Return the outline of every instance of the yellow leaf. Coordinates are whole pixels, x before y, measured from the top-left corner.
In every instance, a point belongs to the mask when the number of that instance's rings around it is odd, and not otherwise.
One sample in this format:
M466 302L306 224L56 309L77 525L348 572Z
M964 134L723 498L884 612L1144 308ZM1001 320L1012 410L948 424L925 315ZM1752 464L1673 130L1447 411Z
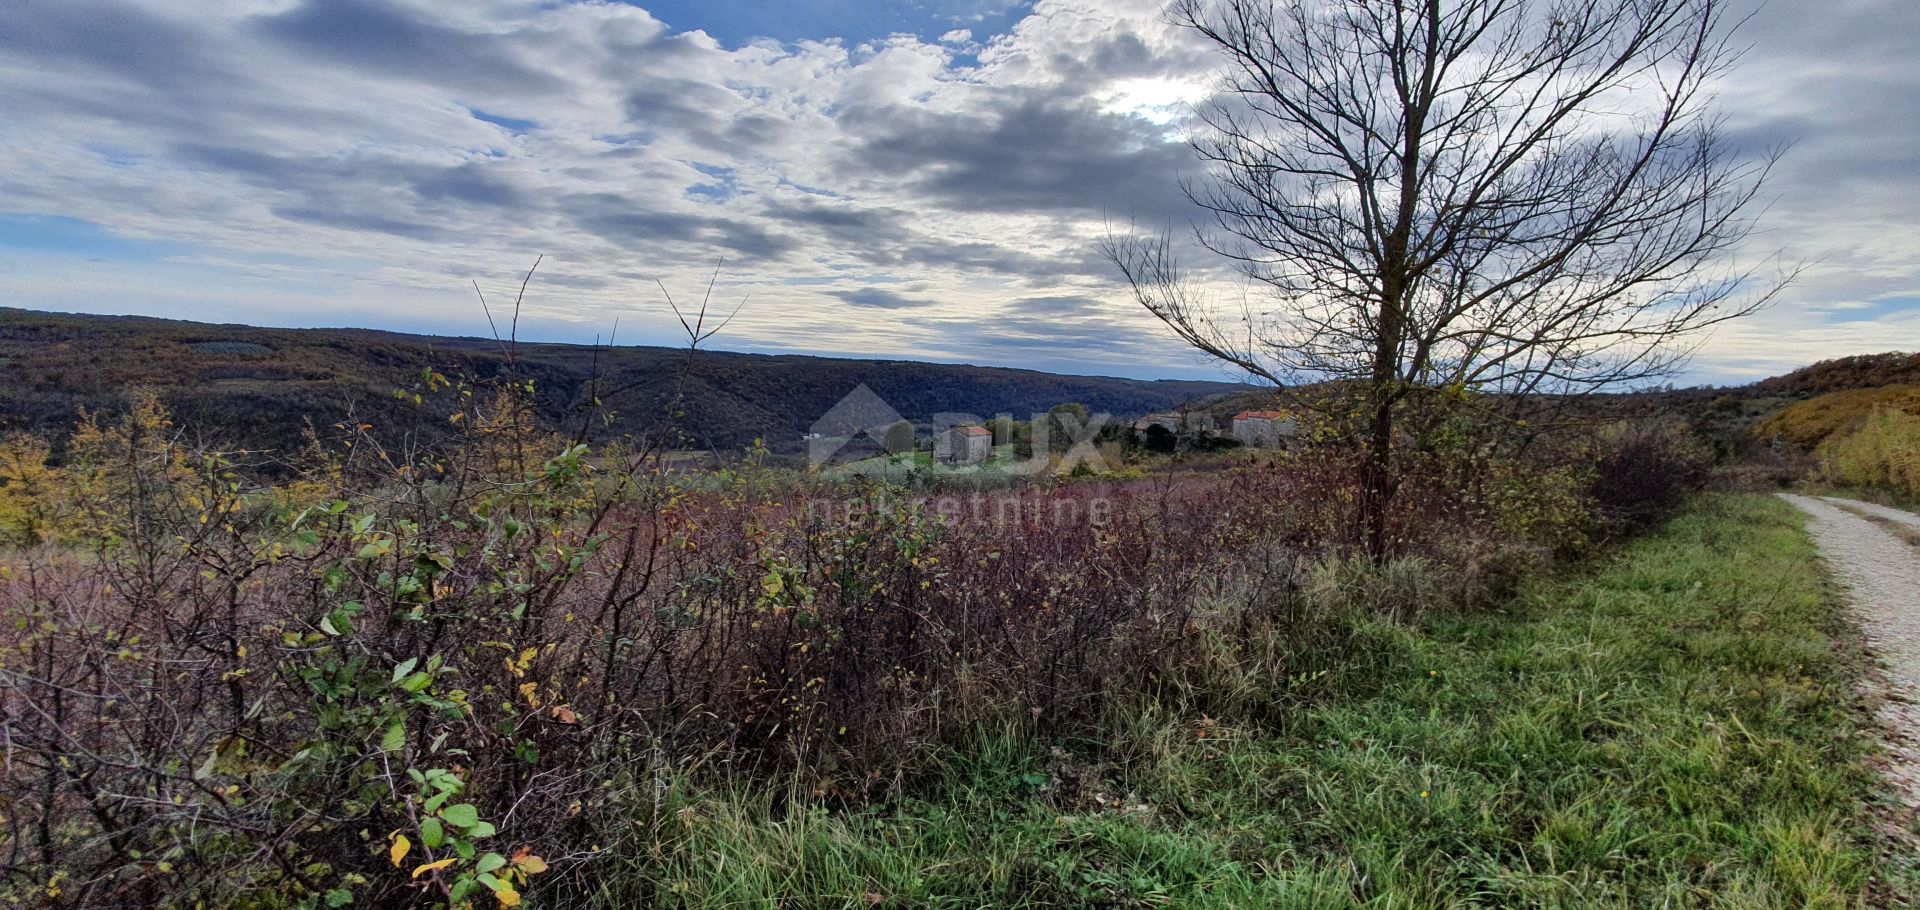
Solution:
M393 836L393 840L389 853L390 860L393 866L399 867L410 850L412 842L405 836L396 832Z
M513 858L512 862L516 869L528 876L541 874L547 871L549 867L545 860L539 856L528 853L523 847Z
M493 893L502 908L510 908L518 906L521 902L521 896L510 887L505 887Z
M457 857L450 857L421 865L412 872L411 877L416 879L425 873L444 868L451 865L456 862Z

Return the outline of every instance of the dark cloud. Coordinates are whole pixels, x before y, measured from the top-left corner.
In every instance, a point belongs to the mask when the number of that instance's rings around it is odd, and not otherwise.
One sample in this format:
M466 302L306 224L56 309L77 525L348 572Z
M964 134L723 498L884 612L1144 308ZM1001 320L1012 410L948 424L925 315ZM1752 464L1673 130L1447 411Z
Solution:
M1131 32L1123 32L1097 41L1091 53L1055 54L1053 61L1070 79L1075 76L1132 77L1158 74L1166 69L1152 49L1140 36Z
M936 335L953 353L963 356L994 356L995 352L1019 351L1021 359L1033 359L1073 371L1084 371L1087 364L1100 363L1132 366L1165 361L1172 349L1163 332L1143 320L1105 310L1087 310L1074 317L1003 311L979 318L921 317L908 319L910 323Z
M647 77L644 83L627 93L623 104L628 118L641 129L667 131L713 130L725 124L732 107L740 102L739 96L719 86L693 80Z
M1082 216L1112 213L1121 218L1136 217L1157 223L1186 217L1193 209L1178 190L1178 178L1194 165L1191 150L1160 126L1142 117L1101 111L1090 100L1064 89L1046 93L1012 92L994 94L979 105L960 112L938 113L910 108L852 111L845 118L848 127L863 139L847 157L842 170L850 179L874 173L903 180L911 190L960 211L1038 213Z
M517 94L558 90L564 84L547 73L527 67L513 56L511 45L494 35L478 34L410 16L394 5L356 0L307 0L287 12L259 18L255 24L260 33L285 46L359 71L369 70L464 88L504 91Z
M665 250L680 244L701 244L730 251L746 263L778 259L800 247L794 238L774 232L744 218L660 209L657 202L609 193L572 194L558 199L556 207L580 228L619 247L634 250Z
M1099 307L1099 301L1092 298L1081 296L1041 296L1019 299L1003 305L1001 311L1022 314L1044 316L1054 316L1080 314Z
M192 88L207 79L252 81L246 74L219 68L217 49L204 33L130 5L114 2L76 2L72 0L9 0L0 21L0 54L17 55L74 70L105 72L147 88Z
M1040 255L1015 245L955 240L933 236L918 228L909 212L889 207L866 206L842 200L824 201L811 197L804 199L776 199L763 203L762 215L780 223L814 234L840 253L884 271L907 269L946 268L1004 276L1041 279L1056 278L1065 275L1108 275L1110 267L1090 246L1065 256Z
M881 288L866 287L861 289L829 292L832 296L850 305L867 308L886 309L908 309L928 305L930 301L907 296Z
M1077 45L1061 49L1047 57L1048 66L1066 84L1096 84L1107 80L1164 76L1170 73L1205 72L1212 64L1208 49L1199 42L1188 42L1156 48L1136 32L1120 31L1099 36Z
M453 167L441 169L412 178L411 185L415 193L427 200L441 200L495 208L528 208L532 200L526 191L494 173L487 165L477 161L470 161Z
M343 230L379 233L431 241L445 238L444 232L431 225L346 209L336 205L324 208L309 206L276 206L271 209L272 214L283 219Z
M360 198L389 206L401 204L393 195L394 188L409 187L420 200L501 209L525 209L533 207L538 199L506 177L497 159L475 159L451 166L419 162L370 152L345 156L292 156L271 154L243 148L186 143L173 147L173 158L202 170L227 174L261 187L306 197L307 204L292 209L308 214L301 219L319 224L318 211L347 199ZM366 187L365 194L347 192L354 187Z
M894 209L866 206L844 201L823 202L811 198L800 200L774 198L764 204L761 214L771 220L812 233L837 248L864 255L889 238L903 237L912 233L905 213Z
M867 237L876 232L899 229L906 219L906 213L899 210L866 206L844 201L825 202L810 198L803 200L772 200L765 204L763 211L767 216L787 222L815 227L830 232L839 232L846 236Z
M236 175L264 185L277 187L283 185L283 177L294 176L294 160L248 148L187 142L174 145L170 151L172 158L184 164Z
M647 143L670 136L726 157L777 156L791 126L783 119L762 113L741 111L749 103L742 95L724 86L696 80L645 75L638 86L627 93L622 106L637 138Z
M959 241L913 234L905 237L881 236L870 238L868 245L848 251L860 261L882 270L895 271L910 268L945 268L963 272L1051 281L1066 276L1107 275L1110 269L1089 246L1082 254L1054 256L1031 252L1018 247L977 241Z

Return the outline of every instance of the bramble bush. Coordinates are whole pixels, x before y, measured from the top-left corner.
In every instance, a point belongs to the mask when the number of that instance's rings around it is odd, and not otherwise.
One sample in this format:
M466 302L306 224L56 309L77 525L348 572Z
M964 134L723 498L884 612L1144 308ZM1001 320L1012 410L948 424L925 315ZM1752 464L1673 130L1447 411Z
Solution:
M1618 424L1601 433L1593 448L1592 498L1605 530L1617 534L1641 530L1672 513L1686 498L1705 484L1710 470L1710 452L1685 426L1665 421Z

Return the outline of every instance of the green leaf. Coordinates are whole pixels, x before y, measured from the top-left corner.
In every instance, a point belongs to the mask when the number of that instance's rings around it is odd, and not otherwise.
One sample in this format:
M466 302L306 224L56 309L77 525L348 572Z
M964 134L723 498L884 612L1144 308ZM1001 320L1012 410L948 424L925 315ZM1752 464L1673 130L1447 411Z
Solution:
M492 824L487 822L481 821L472 826L466 833L467 837L472 840L478 840L493 836L496 832L496 827Z
M194 779L199 780L204 780L215 773L219 755L217 747L211 752L203 763L194 773Z
M427 847L436 849L442 846L444 842L444 829L440 819L429 817L422 820L420 824L420 830L423 842Z
M440 813L441 818L447 823L462 829L469 828L478 823L478 815L477 808L471 804L461 803L445 807Z
M506 865L506 858L500 854L491 852L481 856L475 866L477 873L490 873Z
M409 658L395 667L391 677L391 682L398 683L404 677L414 669L418 662L418 658Z
M383 752L398 752L404 748L406 740L406 730L403 722L396 719L387 729L383 737L381 745Z
M351 891L345 888L337 888L328 892L325 896L326 906L336 908L351 904L353 900L353 895Z
M424 672L416 672L411 676L399 683L399 687L404 691L411 693L417 693L425 689L431 682L431 676Z

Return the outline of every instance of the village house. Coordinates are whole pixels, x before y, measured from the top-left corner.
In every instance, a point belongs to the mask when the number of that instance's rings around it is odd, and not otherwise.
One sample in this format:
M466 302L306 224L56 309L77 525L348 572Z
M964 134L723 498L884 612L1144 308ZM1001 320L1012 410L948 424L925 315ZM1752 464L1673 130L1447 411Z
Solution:
M1246 446L1284 448L1298 432L1297 422L1282 411L1269 410L1249 410L1235 414L1232 421L1233 437Z
M988 428L976 425L958 425L941 433L935 438L934 457L936 462L954 466L976 465L985 462L993 450L992 433Z

